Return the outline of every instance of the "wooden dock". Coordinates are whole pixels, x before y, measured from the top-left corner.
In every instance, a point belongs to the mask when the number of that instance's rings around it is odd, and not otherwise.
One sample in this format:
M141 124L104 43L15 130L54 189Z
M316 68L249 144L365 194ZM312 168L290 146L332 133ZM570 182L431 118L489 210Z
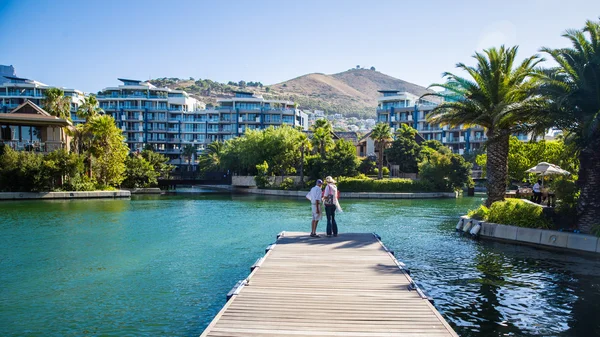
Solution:
M257 261L247 279L243 280L228 294L229 300L205 330L201 336L255 337L290 336L298 337L331 336L381 337L386 336L416 336L425 337L458 336L430 302L427 297L413 282L403 264L397 261L374 233L344 233L334 238L309 238L308 233L284 232L279 235L275 244L269 246L265 256Z

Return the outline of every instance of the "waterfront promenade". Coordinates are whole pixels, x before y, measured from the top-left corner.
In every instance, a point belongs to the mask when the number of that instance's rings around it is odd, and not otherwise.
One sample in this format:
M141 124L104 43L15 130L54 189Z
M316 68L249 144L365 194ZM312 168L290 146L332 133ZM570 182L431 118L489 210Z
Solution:
M283 232L274 245L268 246L266 255L255 264L250 275L228 294L230 298L201 336L296 336L368 336L372 337L395 336L458 336L420 290L414 287L414 283L407 272L375 235L367 233L346 233L334 238L310 238L307 233Z

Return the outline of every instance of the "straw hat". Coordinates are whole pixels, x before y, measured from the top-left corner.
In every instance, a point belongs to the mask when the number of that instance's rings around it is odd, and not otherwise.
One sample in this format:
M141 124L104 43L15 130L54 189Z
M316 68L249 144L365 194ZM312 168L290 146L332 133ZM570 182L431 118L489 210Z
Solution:
M329 183L333 183L335 184L336 182L331 176L327 176L325 179L326 182Z

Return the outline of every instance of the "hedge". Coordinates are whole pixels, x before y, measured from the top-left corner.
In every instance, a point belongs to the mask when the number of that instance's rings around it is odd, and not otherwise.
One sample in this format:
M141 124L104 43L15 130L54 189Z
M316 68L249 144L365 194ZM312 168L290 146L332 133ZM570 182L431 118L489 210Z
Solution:
M519 199L508 199L504 201L494 202L489 209L482 205L478 209L470 211L467 215L473 219L484 220L488 222L530 228L540 228L547 229L551 227L552 222L543 213L543 208L526 202Z
M356 178L342 177L338 179L337 186L341 192L435 192L432 184L426 181L405 179L400 178L376 180L368 178Z

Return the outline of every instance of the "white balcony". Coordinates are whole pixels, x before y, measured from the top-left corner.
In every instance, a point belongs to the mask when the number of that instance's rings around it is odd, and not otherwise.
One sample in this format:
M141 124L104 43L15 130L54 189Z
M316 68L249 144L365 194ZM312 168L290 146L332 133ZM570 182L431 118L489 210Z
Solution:
M238 123L242 123L243 122L243 118L242 117L238 117Z
M241 128L238 128L238 133L241 133L239 134L243 133L244 133L244 132L243 128L239 127Z
M260 122L260 117L256 117L255 120L256 122Z
M459 140L461 143L465 141L464 138L464 136L460 136L459 139Z
M144 142L143 137L138 137L138 142Z
M144 119L142 114L139 114L138 116L138 120L143 121Z
M460 155L463 155L464 153L464 149L459 149L458 151Z
M128 130L127 129L127 128L124 124L122 127L121 125L121 130L124 131Z
M413 121L413 119L412 115L408 115L407 118L408 121Z
M390 131L393 135L395 132L395 128L390 128Z
M446 143L447 138L445 137L442 138L442 143Z
M448 125L444 125L442 129L444 130L448 130Z
M121 120L126 120L127 118L125 117L128 117L124 114L121 115Z

